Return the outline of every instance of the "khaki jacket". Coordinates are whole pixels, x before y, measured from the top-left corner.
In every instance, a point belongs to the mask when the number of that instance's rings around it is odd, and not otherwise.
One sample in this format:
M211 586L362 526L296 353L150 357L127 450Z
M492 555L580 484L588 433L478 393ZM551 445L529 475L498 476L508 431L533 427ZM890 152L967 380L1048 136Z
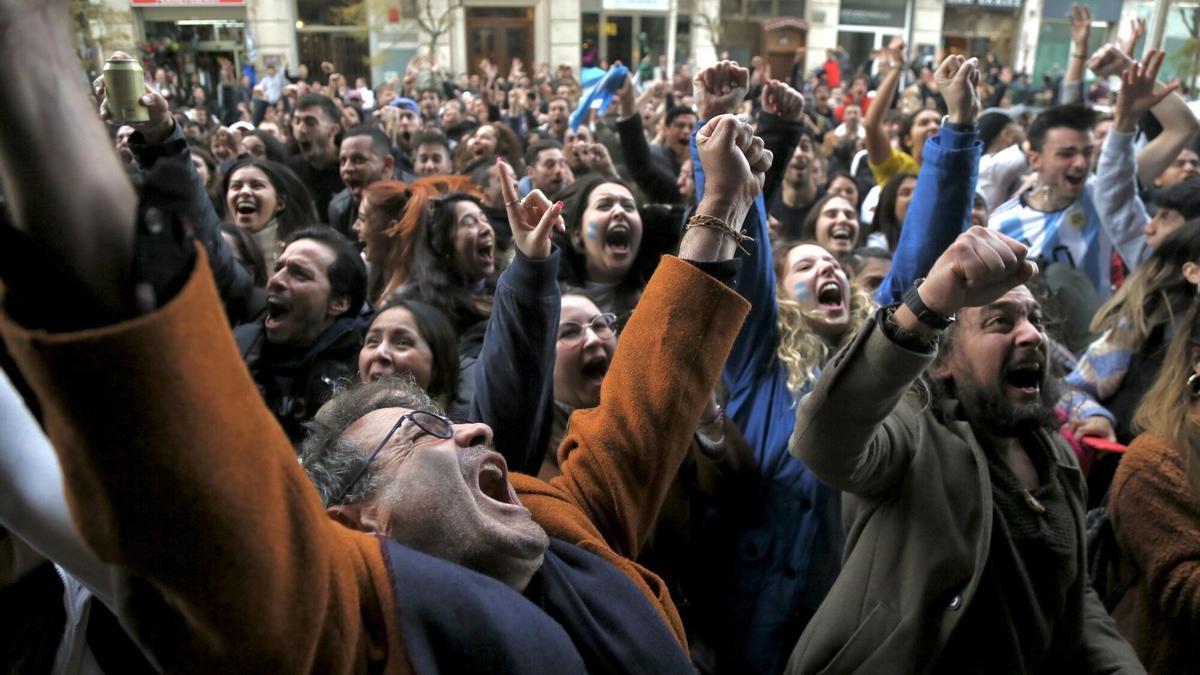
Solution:
M790 450L824 482L844 492L843 507L847 537L842 572L795 647L787 673L885 673L930 671L975 593L989 553L993 508L987 460L967 423L941 424L910 387L936 355L911 352L892 342L881 329L883 311L829 362L813 392L800 403ZM1083 638L1078 657L1079 673L1145 672L1086 581L1081 578ZM1071 488L1067 492L1077 529L1079 570L1086 570L1084 544L1084 486L1077 462L1060 436L1045 435Z

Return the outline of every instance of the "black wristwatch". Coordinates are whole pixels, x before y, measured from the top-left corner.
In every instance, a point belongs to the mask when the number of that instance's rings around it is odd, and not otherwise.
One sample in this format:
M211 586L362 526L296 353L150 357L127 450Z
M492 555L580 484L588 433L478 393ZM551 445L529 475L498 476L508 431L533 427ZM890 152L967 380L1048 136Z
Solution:
M954 314L947 315L941 314L930 309L925 305L918 292L918 288L925 279L916 279L903 296L903 302L921 323L935 330L943 330L953 324L956 319Z

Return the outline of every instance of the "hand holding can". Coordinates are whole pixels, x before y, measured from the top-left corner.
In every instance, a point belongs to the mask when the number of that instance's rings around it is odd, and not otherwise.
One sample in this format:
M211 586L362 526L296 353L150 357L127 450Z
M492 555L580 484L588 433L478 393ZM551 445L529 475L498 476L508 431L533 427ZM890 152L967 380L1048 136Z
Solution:
M139 104L139 100L146 90L143 71L139 63L123 54L114 54L113 58L106 60L103 70L103 77L112 121L120 123L135 122L145 122L149 120L148 110Z

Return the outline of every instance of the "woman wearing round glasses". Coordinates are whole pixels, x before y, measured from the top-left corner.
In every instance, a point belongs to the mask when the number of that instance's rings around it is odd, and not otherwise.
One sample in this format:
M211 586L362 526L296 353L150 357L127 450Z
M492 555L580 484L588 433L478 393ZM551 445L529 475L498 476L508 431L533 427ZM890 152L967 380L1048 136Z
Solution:
M567 294L562 297L560 320L557 332L554 384L555 400L565 427L565 419L573 409L595 407L599 402L601 384L607 371L616 347L616 316L610 313L604 313L585 295ZM561 437L561 429L556 429L554 441Z
M714 401L703 415L690 447L660 510L647 544L642 549L637 560L663 577L673 597L687 599L680 610L692 644L714 642L712 627L720 624L722 589L711 580L728 577L733 560L737 505L746 502L758 479L752 450ZM547 481L561 474L558 453L571 413L577 409L599 406L601 386L613 358L617 343L617 316L602 311L589 297L576 293L568 293L562 296L555 355L553 430L537 477Z

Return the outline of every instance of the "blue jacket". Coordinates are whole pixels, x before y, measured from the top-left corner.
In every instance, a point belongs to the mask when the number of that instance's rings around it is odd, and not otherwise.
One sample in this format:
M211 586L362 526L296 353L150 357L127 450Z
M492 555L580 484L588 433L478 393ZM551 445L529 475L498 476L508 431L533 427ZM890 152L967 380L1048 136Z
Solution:
M776 357L778 315L775 276L768 227L760 209L753 209L746 223L755 242L745 244L750 252L736 279L736 289L753 305L724 369L724 379L729 395L726 411L754 450L761 473L759 518L739 539L737 578L731 588L731 647L737 652L726 656L730 672L780 673L803 629L837 576L844 539L838 493L824 485L799 461L789 456L788 445L795 423L797 401L787 386L787 369ZM927 142L923 163L891 272L876 297L882 303L897 301L912 280L924 274L969 221L981 148L976 129L957 131L948 126ZM786 146L781 120L764 114L758 132L772 151ZM693 136L693 155L698 199L703 195L704 183ZM776 161L786 164L791 152L776 154Z
M900 302L904 293L915 279L923 277L936 260L965 229L969 228L983 146L976 126L947 123L926 144L916 186L894 255L891 272L876 292L875 301L882 306Z
M537 476L552 431L553 409L553 376L558 323L561 306L557 277L560 253L555 248L548 257L538 260L527 258L517 249L511 264L498 279L493 306L474 373L475 383L469 418L489 424L493 430L493 444L504 456L510 470Z

